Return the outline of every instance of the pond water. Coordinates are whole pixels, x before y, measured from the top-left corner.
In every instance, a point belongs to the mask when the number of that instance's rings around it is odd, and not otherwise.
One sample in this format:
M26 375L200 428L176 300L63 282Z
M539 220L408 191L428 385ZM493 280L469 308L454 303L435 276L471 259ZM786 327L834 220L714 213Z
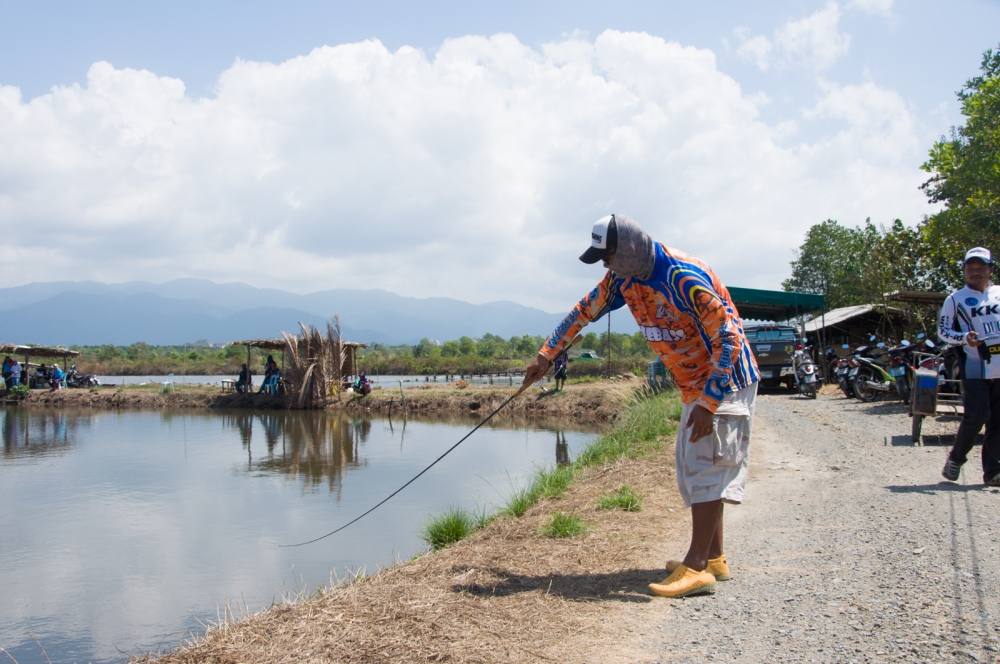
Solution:
M235 379L237 375L172 375L96 376L102 385L138 385L152 383L172 382L178 384L220 385L223 378ZM420 375L372 375L368 377L374 386L386 389L410 389L428 385L447 385L448 381L445 375L428 376ZM476 375L465 378L466 382L474 384L494 384L500 386L515 386L521 384L521 377ZM258 373L254 375L254 385L259 387L262 379Z
M70 412L0 409L0 645L18 662L124 661L131 655L174 648L230 607L238 614L264 608L283 597L308 592L362 567L370 571L427 549L419 534L429 517L454 506L494 511L538 469L575 457L597 434L507 423L482 428L434 468L383 507L338 535L300 548L278 548L318 536L353 518L394 490L469 431L476 421L438 422L351 418L341 414L311 413Z

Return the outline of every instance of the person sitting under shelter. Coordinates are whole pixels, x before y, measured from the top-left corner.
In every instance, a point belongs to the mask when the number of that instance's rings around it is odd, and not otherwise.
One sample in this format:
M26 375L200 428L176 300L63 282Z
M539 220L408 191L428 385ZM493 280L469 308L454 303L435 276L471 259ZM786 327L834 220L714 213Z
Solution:
M253 372L249 368L247 364L243 363L236 383L235 388L238 393L245 394L249 392L252 387L252 380Z
M361 396L364 396L370 393L372 388L371 384L364 371L362 371L354 382L353 389L355 393Z
M65 378L65 373L57 364L53 363L51 371L49 373L49 379L50 391L55 391L63 387L63 382Z
M277 394L279 386L281 374L279 367L271 355L268 355L265 366L264 380L258 393Z

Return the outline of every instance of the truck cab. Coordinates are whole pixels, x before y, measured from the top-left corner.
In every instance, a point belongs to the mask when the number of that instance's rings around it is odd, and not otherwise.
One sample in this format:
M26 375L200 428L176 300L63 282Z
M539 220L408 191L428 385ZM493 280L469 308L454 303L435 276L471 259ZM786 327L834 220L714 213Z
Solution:
M768 387L776 387L783 382L788 389L793 389L795 382L792 358L798 338L796 328L786 325L765 324L745 327L745 334L757 362L761 377L761 385Z

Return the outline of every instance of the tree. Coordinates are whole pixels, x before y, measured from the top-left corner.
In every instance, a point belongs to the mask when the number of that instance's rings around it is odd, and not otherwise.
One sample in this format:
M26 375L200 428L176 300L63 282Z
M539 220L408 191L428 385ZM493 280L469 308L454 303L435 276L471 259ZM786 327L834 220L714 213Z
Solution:
M932 176L921 186L931 202L944 203L945 209L929 217L923 225L922 232L935 260L944 268L940 275L954 285L961 284L959 263L966 249L978 245L1000 250L1000 47L985 52L981 62L981 73L966 82L963 88L957 92L965 122L963 126L953 127L949 138L942 137L930 150L928 159L921 167Z
M792 276L781 284L785 290L822 294L826 296L827 306L833 308L855 304L864 300L864 288L857 261L863 256L866 238L861 229L845 227L835 220L829 219L810 228L796 258L792 263Z

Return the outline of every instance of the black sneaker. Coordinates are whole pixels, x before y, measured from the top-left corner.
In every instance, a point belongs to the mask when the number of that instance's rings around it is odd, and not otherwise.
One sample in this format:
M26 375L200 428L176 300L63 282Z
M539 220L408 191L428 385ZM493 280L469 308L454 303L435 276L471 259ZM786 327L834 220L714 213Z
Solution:
M1000 472L997 472L991 477L985 480L986 486L996 487L1000 487Z
M942 475L946 480L953 481L957 481L960 475L961 465L955 462L949 457L946 462L942 471Z

